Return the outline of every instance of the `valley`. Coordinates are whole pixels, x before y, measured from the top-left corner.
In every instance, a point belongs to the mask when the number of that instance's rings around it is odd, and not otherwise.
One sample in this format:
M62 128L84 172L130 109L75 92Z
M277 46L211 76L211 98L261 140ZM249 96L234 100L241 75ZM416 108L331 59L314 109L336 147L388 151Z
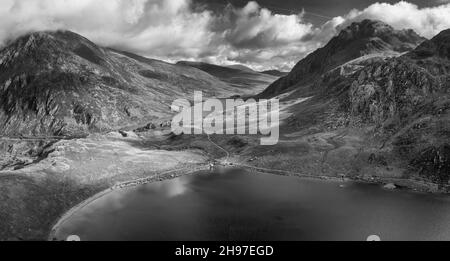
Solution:
M42 32L26 36L0 51L0 123L0 220L0 240L46 240L53 226L63 214L94 195L124 182L139 180L148 183L171 179L210 168L211 164L239 167L252 172L330 180L343 183L353 180L433 193L449 192L450 170L450 93L449 30L428 41L410 30L398 31L381 22L366 20L344 30L327 45L304 59L287 75L274 73L282 78L257 72L202 63L183 62L171 64L97 46L82 37L69 32ZM171 113L169 109L173 100L192 96L194 90L217 98L240 97L278 98L280 102L281 135L278 145L260 147L258 135L172 135L170 128Z

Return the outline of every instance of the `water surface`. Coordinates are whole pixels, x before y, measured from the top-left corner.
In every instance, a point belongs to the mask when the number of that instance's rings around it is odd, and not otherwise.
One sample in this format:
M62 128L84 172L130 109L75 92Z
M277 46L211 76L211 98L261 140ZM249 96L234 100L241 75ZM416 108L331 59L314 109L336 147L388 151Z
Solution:
M115 191L91 203L79 210L59 227L56 234L58 239L63 239L70 235L78 235L83 240L256 240L365 240L370 235L378 235L384 240L450 240L450 196L434 195L401 191L387 191L376 185L356 183L345 183L345 188L341 188L340 183L263 174L253 174L240 170L230 170L223 172L198 174L161 182Z

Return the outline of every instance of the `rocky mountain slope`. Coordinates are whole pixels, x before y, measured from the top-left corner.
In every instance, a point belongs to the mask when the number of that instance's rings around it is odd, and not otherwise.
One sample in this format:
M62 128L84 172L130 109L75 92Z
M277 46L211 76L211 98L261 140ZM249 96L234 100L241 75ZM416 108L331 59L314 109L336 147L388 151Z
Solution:
M406 162L410 170L441 184L448 184L450 177L450 49L450 29L442 32L431 40L425 42L411 52L401 57L367 66L356 74L357 78L352 84L349 91L350 110L352 115L362 117L363 121L375 124L386 139L385 145Z
M271 96L285 92L292 89L302 87L304 93L312 93L315 91L310 84L315 79L319 77L326 72L355 59L365 56L369 56L373 54L390 56L412 50L425 40L412 30L396 30L390 26L380 21L365 20L359 23L354 23L342 31L325 46L314 52L298 63L288 75L280 79L274 83L262 93L263 97Z
M66 31L58 32L39 32L24 36L11 43L0 51L0 135L16 136L21 135L70 135L114 129L132 125L137 125L170 115L170 105L177 97L192 97L194 90L202 91L209 96L228 97L232 95L242 93L241 89L230 85L203 71L190 67L179 66L127 53L100 47L79 35Z
M431 40L426 40L409 52L393 55L385 55L385 51L401 52L407 50L415 43L421 42L421 38L411 31L395 31L390 27L376 22L364 21L359 24L353 24L330 42L327 46L301 61L291 74L274 85L266 91L265 95L275 92L273 96L290 91L281 97L287 101L310 96L309 100L291 107L292 116L287 122L286 132L296 132L301 130L308 133L320 131L331 132L353 132L353 139L359 139L364 145L356 149L352 156L345 159L353 168L358 165L356 175L367 175L372 172L376 175L387 175L395 170L399 177L423 179L447 187L450 180L450 92L450 30L443 31ZM339 54L340 60L326 58L323 66L314 67L312 62L326 53L347 49L327 49L336 45L339 39L348 39L355 35L368 35L379 35L377 39L390 44L381 48L370 49L372 53L349 61L357 54L353 51ZM296 78L302 75L310 78L310 83L306 88L302 78ZM291 85L277 85L284 82ZM347 42L351 47L355 44Z

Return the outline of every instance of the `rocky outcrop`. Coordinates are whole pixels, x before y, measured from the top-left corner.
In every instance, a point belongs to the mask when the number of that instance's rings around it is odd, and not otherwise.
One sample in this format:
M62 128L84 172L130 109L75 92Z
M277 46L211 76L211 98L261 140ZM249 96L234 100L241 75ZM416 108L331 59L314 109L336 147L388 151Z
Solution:
M397 189L397 186L395 184L391 183L388 183L390 184L386 184L386 185L382 187L385 189L389 190L393 190Z
M348 92L349 112L354 117L362 118L366 124L374 124L386 140L385 147L390 147L394 153L404 160L411 170L426 179L447 187L450 179L450 96L449 59L448 52L450 44L448 30L441 33L430 41L426 41L416 49L401 57L389 59L383 62L377 62L361 69L353 77L353 81Z
M423 150L412 160L411 165L418 173L424 177L431 179L434 182L445 185L449 184L450 178L450 144L448 143L438 146L431 146Z
M388 121L400 121L408 118L416 114L421 111L420 105L425 104L432 95L443 90L444 84L434 77L424 69L414 64L408 63L400 59L392 59L386 62L381 62L364 68L358 72L357 79L352 84L349 93L349 100L352 114L362 116L365 120L381 125Z

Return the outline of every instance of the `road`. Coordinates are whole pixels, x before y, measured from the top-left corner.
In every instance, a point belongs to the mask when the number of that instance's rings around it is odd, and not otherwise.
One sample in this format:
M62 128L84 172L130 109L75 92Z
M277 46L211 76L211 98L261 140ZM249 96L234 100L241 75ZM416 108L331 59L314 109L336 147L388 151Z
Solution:
M207 134L208 140L214 145L218 148L226 153L226 158L225 163L227 163L230 157L230 153L225 149L213 141L212 142L211 136Z

